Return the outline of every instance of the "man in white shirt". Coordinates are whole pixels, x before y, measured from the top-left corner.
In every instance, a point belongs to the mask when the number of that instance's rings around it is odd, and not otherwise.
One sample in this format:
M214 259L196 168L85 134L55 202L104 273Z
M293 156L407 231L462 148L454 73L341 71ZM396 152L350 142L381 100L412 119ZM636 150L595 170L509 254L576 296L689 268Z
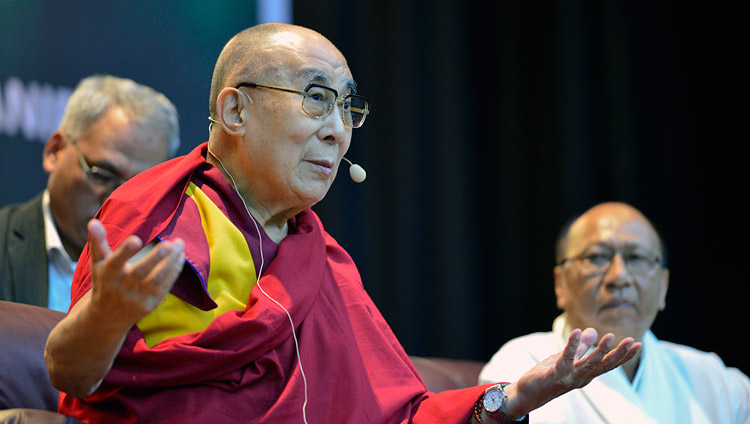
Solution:
M643 343L643 349L631 360L612 372L599 376L582 389L572 391L551 401L530 414L530 423L750 423L750 379L739 370L726 367L717 355L699 351L690 347L658 340L650 329L658 312L664 308L669 278L664 244L654 227L640 211L625 203L609 202L594 206L564 227L557 242L554 275L557 305L563 312L554 322L552 332L526 335L507 342L492 358L480 373L480 383L490 383L502 378L513 380L520 373L560 349L573 327L594 327L600 334L615 333L615 343L628 336Z
M44 191L27 202L9 205L0 210L0 299L43 306L67 312L70 302L70 289L76 262L87 240L87 224L111 192L124 181L174 155L179 147L179 132L176 108L163 94L131 80L107 75L96 75L81 80L69 99L59 129L52 134L43 151L43 167L49 175L48 184Z

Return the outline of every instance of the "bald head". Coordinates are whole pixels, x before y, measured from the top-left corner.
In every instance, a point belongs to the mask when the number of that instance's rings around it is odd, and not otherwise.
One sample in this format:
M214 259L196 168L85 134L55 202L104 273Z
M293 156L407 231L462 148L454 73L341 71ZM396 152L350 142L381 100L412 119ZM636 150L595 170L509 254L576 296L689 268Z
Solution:
M615 344L629 336L641 341L655 319L659 311L665 308L669 274L659 253L664 251L663 244L653 225L641 212L628 204L617 202L608 202L594 206L575 219L563 232L558 244L558 263L553 270L558 308L566 313L566 323L572 328L594 327L600 334L615 333Z
M653 238L654 244L664 260L666 260L666 248L660 235L650 220L637 209L630 205L622 202L606 202L595 205L582 214L571 220L562 228L555 247L556 264L569 256L568 248L572 238L579 238L584 234L590 234L595 227L599 233L605 232L614 233L617 227L626 222L638 222L646 228L646 232Z
M217 112L217 99L219 94L224 87L233 86L240 82L258 82L264 74L278 72L287 69L288 56L279 54L283 49L291 52L299 51L304 43L311 42L327 43L333 46L331 42L318 32L304 27L281 23L265 23L248 28L237 34L229 40L222 50L216 63L212 79L210 94L210 116L215 119Z

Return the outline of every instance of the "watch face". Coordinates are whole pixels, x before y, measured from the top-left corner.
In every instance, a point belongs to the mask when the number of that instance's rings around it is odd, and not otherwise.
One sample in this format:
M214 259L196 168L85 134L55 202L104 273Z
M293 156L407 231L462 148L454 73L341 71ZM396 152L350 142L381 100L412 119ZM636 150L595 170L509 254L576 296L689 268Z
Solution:
M498 389L493 388L486 393L484 397L483 403L486 410L490 412L494 412L498 410L502 407L503 403L503 393Z

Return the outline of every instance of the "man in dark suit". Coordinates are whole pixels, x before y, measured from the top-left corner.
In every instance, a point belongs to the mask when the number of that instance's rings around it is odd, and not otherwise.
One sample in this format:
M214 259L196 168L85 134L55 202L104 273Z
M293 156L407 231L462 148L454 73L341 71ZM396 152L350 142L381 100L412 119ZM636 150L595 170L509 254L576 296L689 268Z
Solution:
M43 151L43 167L49 175L46 190L27 202L9 205L0 210L0 299L48 307L66 312L70 302L70 287L76 263L87 239L87 223L95 214L108 195L124 181L174 155L179 145L178 117L175 107L163 94L131 80L107 75L95 75L82 80L69 98L59 129L52 134Z

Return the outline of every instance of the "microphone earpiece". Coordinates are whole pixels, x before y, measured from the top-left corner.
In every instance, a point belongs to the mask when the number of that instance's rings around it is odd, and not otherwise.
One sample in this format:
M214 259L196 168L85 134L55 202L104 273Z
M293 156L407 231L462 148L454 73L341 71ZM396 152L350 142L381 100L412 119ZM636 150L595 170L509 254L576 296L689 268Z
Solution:
M354 164L346 158L342 157L350 166L349 172L351 177L353 181L359 183L363 182L366 178L366 172L359 164Z

